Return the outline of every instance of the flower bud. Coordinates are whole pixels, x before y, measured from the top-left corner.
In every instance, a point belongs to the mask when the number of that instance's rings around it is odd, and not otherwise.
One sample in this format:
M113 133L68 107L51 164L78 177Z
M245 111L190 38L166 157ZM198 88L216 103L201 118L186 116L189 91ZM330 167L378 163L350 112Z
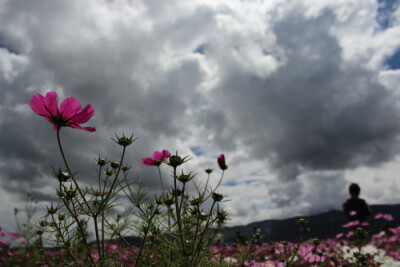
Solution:
M104 166L108 163L107 160L103 159L99 157L99 158L94 161L100 166Z
M171 194L175 197L181 196L182 195L182 191L179 189L176 189L172 190Z
M162 205L163 203L163 199L161 198L155 197L155 203L158 205Z
M217 202L221 201L223 199L223 195L219 193L213 192L212 195L212 199Z
M107 176L111 176L115 173L114 170L107 168L104 170L104 172Z
M228 215L226 211L222 210L221 210L217 212L217 219L221 221L223 221L227 220Z
M177 155L170 155L169 160L170 161L166 163L174 168L175 168L181 165L190 159L188 159L188 156L183 157L183 158L178 155L178 153L175 154Z
M133 138L133 134L132 133L131 137L126 137L123 133L123 135L124 136L120 137L117 135L116 134L117 140L113 139L112 140L116 142L118 144L125 147L131 145L136 139L137 138Z
M176 167L182 164L183 163L183 159L179 156L175 155L171 155L173 156L170 156L169 161L169 165L173 167Z
M174 203L174 199L172 197L168 196L166 196L163 200L164 205L169 206L170 206Z
M302 219L298 219L297 222L299 225L303 225L308 223L309 222L305 219L301 218Z
M59 169L56 173L55 171L55 176L59 181L60 183L65 182L67 182L68 181L70 177L67 171L61 171L61 169Z
M211 174L213 171L214 170L210 168L206 168L208 169L205 169L205 171L207 174Z
M122 169L123 172L126 172L130 170L128 169L132 168L126 165L123 165L121 169Z
M189 182L189 181L193 179L195 175L192 176L190 172L189 174L184 174L183 171L181 175L177 177L177 180L183 183Z
M224 154L220 154L220 155L217 160L219 166L222 171L223 169L223 171L227 169L229 167L226 165L225 158Z
M70 200L75 197L76 193L76 191L74 190L69 190L65 192L65 198L68 200Z
M47 212L49 215L53 215L53 214L57 213L58 209L57 207L54 208L51 204L51 207L47 207Z
M200 205L203 201L203 199L199 197L200 198L196 198L190 201L190 203L192 206L196 206Z
M114 161L110 163L111 167L115 170L115 169L119 168L120 164L117 162Z

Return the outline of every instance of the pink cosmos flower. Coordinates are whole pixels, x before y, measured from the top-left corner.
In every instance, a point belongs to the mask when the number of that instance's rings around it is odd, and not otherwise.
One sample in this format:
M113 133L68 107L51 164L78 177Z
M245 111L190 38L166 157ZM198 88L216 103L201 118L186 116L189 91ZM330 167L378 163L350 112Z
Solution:
M20 238L20 236L16 234L9 233L9 237L14 240L16 240Z
M380 213L378 214L373 218L378 219L383 217L383 215L384 214Z
M384 214L383 217L385 219L388 221L393 221L393 218L391 214Z
M341 226L345 228L359 225L360 221L359 223L359 220L354 220L356 221L352 221L346 224L345 224Z
M339 233L336 235L336 239L339 239L345 235L343 233Z
M346 235L346 237L349 238L352 236L353 236L354 232L352 231L348 232Z
M142 159L142 163L145 165L154 166L158 166L169 158L170 154L168 150L162 150L161 152L159 151L155 151L152 158L144 158Z
M47 120L53 124L55 130L59 131L63 127L70 127L85 130L90 132L94 132L96 130L95 127L83 127L79 125L85 123L95 114L93 108L89 105L82 109L80 103L76 98L72 97L67 98L62 102L60 107L58 109L58 95L54 92L48 92L45 97L39 94L35 94L30 101L30 104L33 111Z
M4 245L8 245L11 243L9 241L5 240L0 240L0 244Z
M369 226L370 225L369 222L363 222L362 221L361 226Z

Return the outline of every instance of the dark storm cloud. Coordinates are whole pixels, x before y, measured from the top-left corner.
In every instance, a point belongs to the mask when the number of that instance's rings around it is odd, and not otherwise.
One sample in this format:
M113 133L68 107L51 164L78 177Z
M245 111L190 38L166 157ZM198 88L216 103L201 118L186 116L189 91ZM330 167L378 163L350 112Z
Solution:
M242 72L239 66L227 70L226 77L218 88L220 105L227 119L225 123L228 128L220 138L231 140L240 138L254 157L268 160L283 179L292 179L301 173L303 169L320 170L333 170L353 168L362 165L376 165L391 159L399 152L396 140L400 130L398 110L396 106L397 98L377 82L375 74L343 60L342 52L337 39L330 34L330 27L336 18L331 11L327 11L316 18L306 18L300 14L295 14L276 24L273 30L277 39L277 44L286 52L287 62L274 73L265 78ZM221 133L220 124L214 131Z
M115 138L115 133L129 135L134 132L139 139L128 149L125 162L132 167L132 177L143 179L145 185L150 186L158 185L158 177L152 168L141 166L140 159L151 155L154 150L167 149L175 149L175 143L168 143L160 147L160 142L166 138L181 138L187 134L186 125L190 120L185 114L187 109L202 98L192 91L201 81L202 75L198 62L190 59L181 61L176 67L165 69L159 63L166 44L171 41L174 48L193 47L183 42L191 38L184 35L192 26L199 25L203 17L211 14L204 8L194 14L188 14L169 23L153 22L161 24L150 31L139 23L133 28L134 21L142 22L139 18L132 16L131 23L126 24L120 23L110 24L106 17L98 17L96 12L101 12L104 6L87 3L87 9L81 7L81 3L60 2L56 5L40 2L24 5L24 1L11 1L6 6L0 29L2 44L15 48L7 50L4 59L13 63L13 51L19 51L19 56L28 59L12 81L2 80L2 87L1 154L2 158L12 158L16 164L31 166L17 171L7 167L2 168L2 183L8 191L24 196L26 190L38 194L43 182L52 178L52 167L56 168L64 166L56 141L56 134L49 123L32 112L27 105L34 93L55 90L59 91L59 105L65 97L74 96L80 100L82 107L90 103L95 109L96 114L86 125L97 127L97 132L91 133L69 129L61 129L61 137L65 152L72 167L80 181L90 183L97 181L97 169L93 159L100 155L110 160L119 160L121 149L109 138ZM23 114L15 112L11 109L17 105L26 105ZM151 4L147 7L149 13L159 12ZM167 34L174 28L174 38ZM17 122L25 127L14 127ZM108 32L103 26L112 28ZM203 30L200 26L198 32Z

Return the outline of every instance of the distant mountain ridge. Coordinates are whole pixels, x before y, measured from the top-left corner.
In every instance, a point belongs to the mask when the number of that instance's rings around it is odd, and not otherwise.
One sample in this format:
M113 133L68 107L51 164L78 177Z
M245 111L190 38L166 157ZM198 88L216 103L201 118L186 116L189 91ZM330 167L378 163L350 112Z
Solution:
M335 238L336 234L341 233L347 233L348 229L341 226L349 222L343 211L331 210L330 211L308 216L298 216L286 219L278 220L267 220L255 222L249 224L242 226L225 227L220 232L224 235L223 243L231 244L235 242L235 234L238 230L246 240L253 235L253 229L252 227L254 223L260 228L263 242L282 241L293 241L299 238L300 231L300 227L296 220L301 218L305 219L309 222L305 225L312 230L307 233L303 233L303 237L306 239L316 238L320 239ZM372 233L376 233L380 232L385 224L388 224L395 227L400 226L400 204L395 204L393 205L372 205L370 206L373 216L369 221L370 223L370 229ZM390 222L383 219L375 220L373 217L379 213L392 215L394 220ZM138 246L141 244L141 239L133 236L128 236L124 238L131 244Z
M292 241L299 238L300 231L300 227L297 222L298 219L303 218L308 221L307 228L311 228L311 231L307 233L303 233L303 237L307 239L312 238L326 239L329 238L335 238L336 234L343 232L343 233L347 233L348 229L341 227L349 221L343 212L344 211L330 210L331 211L309 216L298 216L286 219L278 220L266 220L252 223L242 226L225 227L222 231L224 238L224 242L229 243L235 242L235 234L238 230L246 240L253 235L253 229L252 227L254 223L260 228L263 242L276 241L284 241L282 240ZM385 224L396 227L400 225L400 204L393 205L370 205L373 216L369 221L370 223L370 229L372 233L376 233L380 232ZM383 219L372 219L378 213L391 214L394 220L390 222Z

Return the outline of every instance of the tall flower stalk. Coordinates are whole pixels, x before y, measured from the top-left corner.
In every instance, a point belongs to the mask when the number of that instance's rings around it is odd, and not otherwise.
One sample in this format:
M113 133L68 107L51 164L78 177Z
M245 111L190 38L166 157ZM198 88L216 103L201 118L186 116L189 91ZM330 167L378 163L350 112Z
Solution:
M92 132L97 130L93 127L84 127L80 125L87 122L94 114L94 109L89 105L82 109L78 100L73 97L66 98L58 108L58 95L54 92L49 92L44 96L37 94L33 96L30 102L33 111L51 123L56 132L57 142L64 166L54 173L59 182L57 194L62 203L47 208L47 214L44 220L40 222L40 229L48 234L48 239L64 246L68 253L65 264L96 266L109 266L117 261L118 255L109 255L111 239L117 237L135 252L123 236L131 231L142 238L140 246L136 252L135 266L147 266L156 260L167 266L196 266L205 261L211 262L212 255L209 250L209 246L218 230L227 220L227 214L218 206L224 196L216 192L227 168L223 153L219 156L217 162L222 172L216 187L209 189L210 171L206 171L208 180L203 188L194 180L196 174L184 172L182 167L190 158L170 154L168 150L154 151L152 158L142 158L143 165L157 166L162 194L151 199L144 192L140 182L128 178L129 167L124 162L127 148L136 140L133 136L116 136L115 143L123 147L119 161L108 161L99 157L96 162L99 167L96 186L84 185L79 182L69 163L61 141L61 128L68 127ZM117 195L123 192L132 205L121 216L112 217L112 209L116 205ZM169 165L172 169L173 186L168 189L162 175L161 164ZM89 223L94 229L94 246L89 244ZM191 198L190 191L193 187L198 190ZM208 199L212 199L211 205L208 204ZM149 255L150 250L153 256Z

